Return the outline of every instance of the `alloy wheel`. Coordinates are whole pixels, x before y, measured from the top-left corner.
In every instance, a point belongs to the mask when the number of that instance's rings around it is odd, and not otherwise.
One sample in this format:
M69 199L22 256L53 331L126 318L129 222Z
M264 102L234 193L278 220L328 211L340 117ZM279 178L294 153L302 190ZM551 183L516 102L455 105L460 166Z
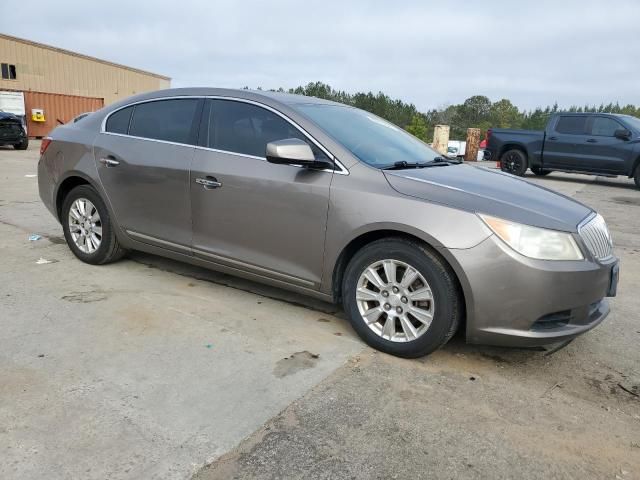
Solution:
M93 203L85 198L79 198L74 201L69 210L68 220L69 230L73 241L79 250L86 254L92 254L99 248L102 241L102 222L97 209Z
M503 161L503 165L505 166L505 170L510 173L514 174L519 171L522 165L522 160L521 156L514 152L510 152L512 153L507 154L505 159Z
M432 322L434 313L434 301L431 289L423 275L414 267L401 261L390 259L385 259L372 264L365 269L359 278L356 291L356 299L359 312L363 320L371 330L384 339L394 342L407 342L415 340L425 334Z

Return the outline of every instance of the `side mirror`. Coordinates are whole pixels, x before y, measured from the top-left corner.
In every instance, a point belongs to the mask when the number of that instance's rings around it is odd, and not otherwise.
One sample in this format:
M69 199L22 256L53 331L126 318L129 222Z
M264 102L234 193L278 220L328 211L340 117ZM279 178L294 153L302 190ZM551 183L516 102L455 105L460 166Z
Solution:
M292 138L269 142L266 147L266 158L268 162L276 164L293 165L297 165L317 169L332 168L330 162L316 160L315 156L310 146L305 142L296 138Z
M625 129L619 129L614 132L614 136L617 138L624 140L629 140L631 136L631 132L629 130Z

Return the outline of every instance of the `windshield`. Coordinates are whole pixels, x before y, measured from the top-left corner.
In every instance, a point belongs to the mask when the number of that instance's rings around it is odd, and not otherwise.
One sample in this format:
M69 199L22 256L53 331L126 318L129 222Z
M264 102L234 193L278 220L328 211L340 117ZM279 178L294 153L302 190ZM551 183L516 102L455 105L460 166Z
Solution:
M623 118L631 127L637 130L640 130L640 120L639 118L628 115L624 115Z
M362 161L376 168L383 168L391 166L398 162L414 163L419 162L429 162L440 156L437 152L402 129L366 111L346 106L310 104L295 105L295 108L305 115Z

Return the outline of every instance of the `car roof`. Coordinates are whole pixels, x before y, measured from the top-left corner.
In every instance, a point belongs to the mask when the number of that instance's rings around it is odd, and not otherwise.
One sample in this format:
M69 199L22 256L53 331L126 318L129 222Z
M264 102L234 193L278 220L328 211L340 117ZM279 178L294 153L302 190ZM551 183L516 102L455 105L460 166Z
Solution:
M597 115L617 117L628 117L628 115L620 114L605 112L574 112L564 111L563 111L556 112L556 115L569 116L578 116L593 115Z
M188 88L172 88L149 92L133 96L115 103L114 106L119 106L142 101L161 98L180 96L213 96L232 97L259 101L261 99L275 101L280 103L289 105L300 104L321 104L345 106L346 105L328 100L307 96L275 91L240 89L217 88L205 87L190 87Z

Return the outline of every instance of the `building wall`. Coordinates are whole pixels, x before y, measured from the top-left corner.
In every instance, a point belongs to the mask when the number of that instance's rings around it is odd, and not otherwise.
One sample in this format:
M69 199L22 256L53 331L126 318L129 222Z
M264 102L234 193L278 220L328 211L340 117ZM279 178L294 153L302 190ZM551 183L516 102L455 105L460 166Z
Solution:
M105 105L138 93L166 88L170 88L170 78L119 65L67 51L1 34L0 35L0 63L16 64L16 80L0 79L0 90L32 91L98 98L103 99Z

